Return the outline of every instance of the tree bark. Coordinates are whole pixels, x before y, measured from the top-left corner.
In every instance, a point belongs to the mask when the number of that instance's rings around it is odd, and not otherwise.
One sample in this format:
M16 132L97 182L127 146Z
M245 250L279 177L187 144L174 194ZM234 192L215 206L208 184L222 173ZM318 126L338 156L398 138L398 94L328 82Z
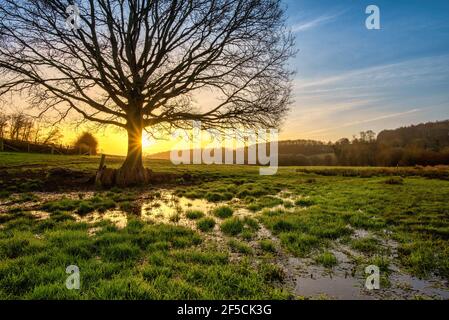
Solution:
M144 184L148 182L148 175L143 165L142 156L142 136L143 128L142 119L140 115L129 116L127 124L128 142L128 150L126 159L120 169L117 170L116 181L117 186L123 187Z

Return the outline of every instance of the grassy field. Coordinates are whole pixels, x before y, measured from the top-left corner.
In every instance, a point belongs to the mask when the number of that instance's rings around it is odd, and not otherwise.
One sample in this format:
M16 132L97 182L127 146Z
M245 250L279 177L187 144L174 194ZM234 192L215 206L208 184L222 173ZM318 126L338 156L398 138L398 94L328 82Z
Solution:
M369 294L375 298L439 298L403 288L398 296L396 275L437 282L440 290L446 290L449 277L449 168L306 168L290 167L280 168L276 176L259 176L257 166L175 166L165 161L146 161L146 165L155 171L190 175L196 178L190 181L179 178L174 182L135 189L98 190L71 186L72 191L61 186L62 191L42 192L42 184L33 173L42 172L39 179L46 179L45 173L54 168L65 168L94 174L99 162L99 157L58 156L30 154L0 153L0 299L276 299L309 298L309 294L298 289L295 279L302 276L313 277L311 269L329 273L345 272L345 276L363 283L364 267L373 264L381 268L381 286L387 290L383 295ZM69 290L65 287L66 269L71 264L80 268L81 290ZM164 218L165 193L171 194L175 210ZM111 213L127 217L124 224L103 217ZM116 157L107 159L107 166L117 167L122 159ZM148 220L142 218L143 207L150 212ZM294 259L296 268L290 267ZM94 220L85 217L101 217Z

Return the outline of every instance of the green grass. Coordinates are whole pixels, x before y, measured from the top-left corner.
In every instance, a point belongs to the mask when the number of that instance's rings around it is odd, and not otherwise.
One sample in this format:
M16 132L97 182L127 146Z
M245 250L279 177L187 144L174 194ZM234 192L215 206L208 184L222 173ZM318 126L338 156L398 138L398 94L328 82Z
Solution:
M196 210L187 210L185 214L188 219L193 220L197 220L204 217L205 215L202 211Z
M311 199L299 199L295 201L295 205L297 206L304 207L308 207L313 205L316 203Z
M260 266L259 270L261 275L266 281L273 282L284 282L284 280L286 276L284 270L279 266L275 264L264 263Z
M216 224L214 219L207 217L203 217L205 218L202 218L197 221L197 225L198 229L204 232L208 232L212 230L215 226L215 224Z
M276 197L270 196L265 196L254 200L250 199L250 203L247 208L254 212L259 211L265 208L271 208L284 204L284 200L281 199Z
M10 197L11 193L10 191L5 190L1 190L0 193L0 199L5 199L9 197Z
M217 217L221 219L225 219L231 217L233 214L233 209L228 206L221 206L214 209L213 214Z
M323 253L319 255L315 258L315 262L327 268L331 268L337 265L338 263L337 259L333 253L329 252L323 252Z
M75 211L81 215L85 215L94 211L102 213L110 209L114 209L117 205L115 201L106 197L95 195L94 197L85 200L73 199L64 198L60 200L52 201L46 203L41 206L41 209L51 213L59 211Z
M267 239L263 239L259 241L259 245L262 250L266 252L274 253L277 251L275 243L271 240Z
M287 233L281 233L280 235L281 243L293 254L299 257L304 257L308 255L315 249L319 247L320 243L320 239L312 235L298 233L296 232L289 232Z
M232 251L247 255L252 254L253 251L251 247L247 244L243 242L233 239L232 239L228 241L228 244Z
M366 237L368 238L364 238L352 240L350 244L352 249L359 251L363 253L372 255L373 254L380 252L382 248L379 240L371 237Z
M271 283L282 281L282 270L271 261L274 255L266 254L255 264L256 254L244 253L248 240L257 242L256 252L272 253L280 251L299 257L309 257L326 267L332 267L334 262L329 250L343 241L363 257L362 264L375 264L388 272L393 263L413 275L426 278L436 276L449 280L449 171L447 167L433 168L372 168L280 167L276 176L260 176L257 166L180 165L175 167L168 161L145 160L145 165L158 172L188 173L199 178L199 183L188 185L173 185L177 194L192 199L204 199L213 202L239 201L237 205L253 211L251 218L224 217L219 226L225 236L225 249L206 242L206 232L213 232L215 220L197 213L185 212L185 217L196 221L198 232L180 226L145 223L132 219L124 230L106 222L91 225L74 221L72 213L85 214L117 208L132 214L141 189L116 189L99 191L91 198L76 190L81 196L75 199L62 199L46 202L34 198L30 192L41 186L43 182L32 178L0 181L2 201L19 201L0 216L0 299L56 298L61 299L244 299L286 298L290 296ZM98 166L99 157L59 156L29 154L1 153L0 167L19 176L24 169L33 172L61 167L94 173ZM78 292L66 290L63 284L66 277L65 266L77 264L82 272L82 290ZM51 214L48 220L36 220L21 204L24 200ZM397 256L388 258L388 251L381 244L390 237L398 243ZM279 244L255 237L262 226L279 239ZM117 168L124 159L119 157L107 157L107 167ZM352 239L355 229L370 231L368 238ZM296 201L282 199L277 196L286 189ZM229 262L228 250L239 253L239 261ZM93 236L87 231L94 226L100 228ZM157 195L157 186L149 191Z
M231 236L236 236L240 234L243 231L244 227L244 223L242 219L235 217L231 218L229 218L223 221L220 226L221 231L225 234Z
M218 251L213 248L200 248L202 241L198 234L186 228L164 225L154 225L132 220L125 229L120 230L105 221L98 225L101 229L95 236L88 236L88 224L72 222L54 222L53 227L45 230L39 238L34 237L43 222L32 221L31 231L9 231L12 235L7 238L4 230L0 231L0 297L7 299L23 298L28 299L204 299L272 299L287 298L289 294L271 285L259 271L254 269L245 261L231 263L227 253ZM81 286L80 290L66 290L64 283L66 278L65 267L73 263L80 268Z

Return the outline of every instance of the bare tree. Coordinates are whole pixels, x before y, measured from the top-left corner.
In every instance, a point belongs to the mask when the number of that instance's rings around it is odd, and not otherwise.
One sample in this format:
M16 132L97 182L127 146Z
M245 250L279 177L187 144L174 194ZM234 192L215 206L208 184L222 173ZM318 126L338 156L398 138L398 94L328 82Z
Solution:
M22 113L15 113L10 116L10 129L9 131L10 139L18 141L23 140L23 134L25 130L28 120L26 115Z
M28 117L26 117L24 121L22 126L21 139L23 141L28 141L28 142L32 141L33 135L34 137L36 133L35 130L35 125L34 120Z
M63 137L63 135L58 127L53 127L51 128L50 128L41 135L38 136L39 141L43 144L51 144L55 145L56 144L60 144Z
M262 126L268 128L277 127L287 111L290 100L291 73L286 67L288 59L294 54L292 34L285 28L284 13L279 0L76 0L80 13L81 28L69 30L66 25L68 1L54 0L0 0L0 96L8 92L27 91L31 103L40 107L43 113L54 110L64 119L73 109L87 120L126 129L128 134L128 156L116 176L117 184L125 185L147 181L147 171L143 169L141 139L143 130L170 130L177 127L188 128L192 120L201 121L203 127L226 128ZM200 92L211 92L217 99L214 105L195 107L194 98Z
M0 114L0 139L4 138L7 132L7 129L9 121L9 116L4 114Z

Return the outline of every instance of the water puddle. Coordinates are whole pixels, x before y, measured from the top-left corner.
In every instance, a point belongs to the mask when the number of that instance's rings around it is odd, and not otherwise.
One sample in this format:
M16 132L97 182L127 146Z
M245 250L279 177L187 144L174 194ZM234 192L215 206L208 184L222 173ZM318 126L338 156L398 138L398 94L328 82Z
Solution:
M85 222L90 224L94 224L103 220L105 220L109 221L114 224L118 228L125 228L127 225L128 219L128 215L125 213L121 211L117 210L111 210L113 211L108 211L104 213L100 213L96 212L89 214L83 217L81 217L77 215L75 216L77 221L81 222Z
M391 291L398 295L406 293L410 297L415 297L422 296L430 298L439 299L449 299L449 284L440 279L439 281L419 279L419 278L401 272L397 266L390 267L393 271L392 275L390 276L390 280L393 285ZM445 288L441 287L444 286Z
M145 220L161 220L165 221L177 215L181 215L189 210L199 210L206 214L220 204L211 203L203 199L188 199L183 197L179 197L168 191L162 191L159 196L143 203L141 207L141 217Z
M365 288L365 275L355 262L356 258L364 256L353 250L347 245L337 242L330 251L334 254L338 261L338 265L332 269L328 269L315 264L314 260L309 258L299 259L282 249L279 239L273 235L270 231L260 224L260 228L247 243L257 252L260 239L269 239L276 243L277 252L273 254L272 261L282 267L287 275L286 286L292 290L295 295L311 298L348 299L354 300L389 299L413 299L419 296L440 299L449 299L449 291L446 284L439 280L431 281L423 280L407 275L392 264L389 279L390 285L386 288L370 291ZM213 209L224 205L231 206L234 210L234 216L241 217L253 217L258 214L247 209L245 204L238 199L232 199L231 201L214 203L203 199L190 199L176 196L171 190L159 190L155 193L151 192L141 194L128 212L118 209L109 210L103 213L94 212L82 217L73 212L75 220L92 224L88 231L89 236L94 236L101 228L93 224L105 220L109 221L119 228L125 228L130 218L135 217L149 222L174 224L197 230L196 221L186 218L186 212L190 210L203 212L206 216L214 218L217 224L212 232L202 234L206 241L212 241L224 250L228 250L228 238L222 234L219 225L222 220L213 216ZM390 248L389 253L393 262L397 255L397 244L389 238L379 237L363 229L355 229L352 238L357 239L372 237L378 238L386 248ZM63 198L78 199L82 196L85 200L92 197L95 193L75 193L53 194L35 193L41 202L52 201ZM20 204L38 219L49 219L49 214L33 207L36 203L30 202ZM276 197L294 203L298 196L284 189ZM303 210L296 206L286 207L282 204L268 210ZM252 260L255 264L265 253L253 255ZM231 259L240 259L239 253L231 253Z
M51 215L47 212L43 211L37 211L33 210L28 212L38 220L44 220L49 218L50 216Z
M323 296L331 299L352 300L371 300L376 298L368 294L363 290L364 280L346 276L340 274L332 273L325 274L325 272L321 274L316 274L312 277L297 278L297 284L295 288L295 292L300 295L315 298Z

